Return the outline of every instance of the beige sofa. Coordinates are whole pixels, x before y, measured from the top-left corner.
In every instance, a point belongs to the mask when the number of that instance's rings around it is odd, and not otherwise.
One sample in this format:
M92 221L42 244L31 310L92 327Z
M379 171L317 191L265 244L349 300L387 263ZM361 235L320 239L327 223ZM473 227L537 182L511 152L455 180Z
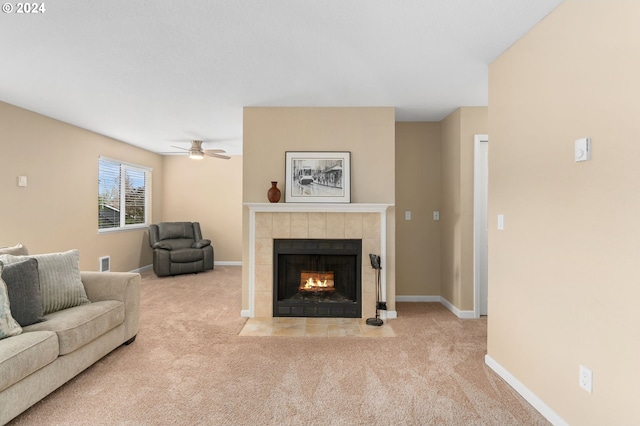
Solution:
M0 340L0 424L5 424L119 346L133 342L137 334L139 326L140 276L136 273L118 273L81 272L81 279L90 303L65 309L45 315L46 321L24 327L21 334Z

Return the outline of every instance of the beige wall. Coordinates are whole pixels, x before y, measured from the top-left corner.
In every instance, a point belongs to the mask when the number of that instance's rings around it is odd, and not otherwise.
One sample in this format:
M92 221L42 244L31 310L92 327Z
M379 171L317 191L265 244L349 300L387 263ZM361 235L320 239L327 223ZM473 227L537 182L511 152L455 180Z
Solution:
M284 198L285 151L351 151L351 203L395 203L395 153L394 140L395 134L394 109L389 107L354 108L272 107L246 107L244 111L243 152L243 202L267 202L266 194L271 181L278 181ZM387 298L389 310L395 310L395 210L391 208L388 215L387 232L387 258L386 262ZM248 211L245 207L243 217L243 261L246 265L248 261L249 232ZM243 309L248 309L248 268L243 269Z
M111 268L115 271L127 271L151 264L151 251L148 245L148 234L146 230L127 231L98 235L97 220L98 156L105 156L153 168L152 218L161 217L162 192L162 161L161 156L8 104L0 102L0 190L3 206L0 210L0 246L24 243L33 254L78 249L80 253L80 265L83 270L97 270L99 256L111 255ZM28 187L17 187L17 178L20 174L28 177Z
M192 160L185 156L164 156L164 189L165 193L162 208L164 221L196 221L200 223L204 238L211 239L215 252L215 262L242 262L242 156L233 156L228 160L205 157L202 161Z
M441 190L441 147L440 122L396 122L396 174L395 178L396 194L396 239L398 243L396 249L396 293L400 296L440 296L440 274L441 254L440 221L433 221L433 211L440 210ZM411 211L413 218L409 221L405 220L405 211Z
M503 232L489 226L489 301L488 354L570 424L638 424L640 417L637 386L640 381L640 319L636 312L640 294L640 203L637 192L640 185L640 53L640 2L566 1L490 66L489 97L490 148L489 153L489 224L500 212L506 216ZM593 156L590 162L574 163L574 139L592 137ZM593 394L588 393L578 387L578 371L580 363L593 370Z
M470 311L474 310L473 241L473 207L474 135L488 133L488 111L486 107L461 107L441 121L441 208L440 212L441 242L441 296L461 311Z

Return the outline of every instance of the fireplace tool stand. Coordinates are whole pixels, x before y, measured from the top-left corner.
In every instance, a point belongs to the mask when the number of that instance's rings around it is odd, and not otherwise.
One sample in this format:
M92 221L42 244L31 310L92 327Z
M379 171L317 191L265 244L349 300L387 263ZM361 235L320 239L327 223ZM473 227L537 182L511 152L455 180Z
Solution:
M375 271L376 281L376 314L375 318L368 318L366 321L366 325L379 326L383 325L383 320L379 318L379 310L386 310L386 302L380 300L381 296L381 283L380 272L381 274L380 256L373 254L369 254L370 259L372 267Z

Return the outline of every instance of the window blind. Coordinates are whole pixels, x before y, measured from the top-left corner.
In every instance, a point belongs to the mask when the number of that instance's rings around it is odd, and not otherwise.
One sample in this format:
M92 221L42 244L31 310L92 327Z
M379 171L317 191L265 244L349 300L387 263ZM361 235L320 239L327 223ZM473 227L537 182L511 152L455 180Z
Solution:
M151 170L147 168L100 157L98 164L99 168L98 201L98 230L118 228L124 228L128 226L147 225L147 212Z

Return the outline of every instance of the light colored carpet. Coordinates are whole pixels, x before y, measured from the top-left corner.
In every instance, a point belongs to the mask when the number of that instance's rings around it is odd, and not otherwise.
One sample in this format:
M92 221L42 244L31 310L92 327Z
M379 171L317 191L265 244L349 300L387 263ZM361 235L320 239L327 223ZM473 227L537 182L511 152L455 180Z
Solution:
M141 328L137 339L132 345L119 348L13 421L11 425L377 425L545 425L547 421L483 363L486 347L486 320L460 320L438 303L398 303L398 318L390 321L396 336L392 338L330 337L251 337L238 335L246 321L239 316L241 308L241 267L217 266L213 272L159 279L149 272L143 274L141 297Z

